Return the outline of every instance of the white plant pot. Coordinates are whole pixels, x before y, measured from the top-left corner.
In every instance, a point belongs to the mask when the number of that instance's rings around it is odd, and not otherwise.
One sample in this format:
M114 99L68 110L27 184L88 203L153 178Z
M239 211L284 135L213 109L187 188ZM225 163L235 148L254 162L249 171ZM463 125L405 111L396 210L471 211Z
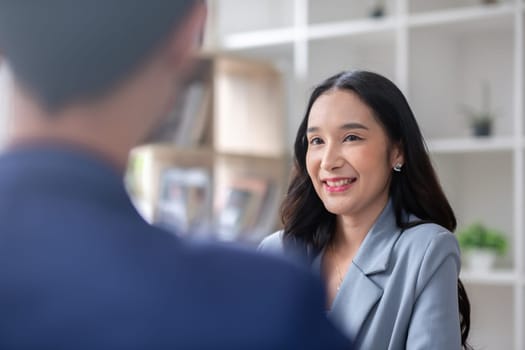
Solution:
M491 270L493 268L495 260L496 260L496 256L495 252L488 250L484 250L480 249L478 250L474 250L468 251L465 255L466 260L468 269L472 271L478 271L478 272Z

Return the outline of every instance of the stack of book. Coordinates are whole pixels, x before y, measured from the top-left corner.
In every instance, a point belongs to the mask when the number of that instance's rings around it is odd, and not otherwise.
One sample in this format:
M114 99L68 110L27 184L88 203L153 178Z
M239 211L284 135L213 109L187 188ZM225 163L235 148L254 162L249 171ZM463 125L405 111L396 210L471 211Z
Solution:
M178 95L180 96L174 107L164 119L157 129L147 141L147 143L169 143L176 146L187 148L200 146L205 142L206 130L206 126L210 119L212 94L209 82L201 80L194 80Z

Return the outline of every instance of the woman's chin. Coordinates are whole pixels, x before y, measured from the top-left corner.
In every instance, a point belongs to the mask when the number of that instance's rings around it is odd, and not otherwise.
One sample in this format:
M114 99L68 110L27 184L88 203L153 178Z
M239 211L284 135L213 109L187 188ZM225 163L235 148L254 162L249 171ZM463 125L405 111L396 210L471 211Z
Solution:
M354 206L344 205L325 204L325 209L329 212L335 215L351 215L351 214L354 210L353 211Z

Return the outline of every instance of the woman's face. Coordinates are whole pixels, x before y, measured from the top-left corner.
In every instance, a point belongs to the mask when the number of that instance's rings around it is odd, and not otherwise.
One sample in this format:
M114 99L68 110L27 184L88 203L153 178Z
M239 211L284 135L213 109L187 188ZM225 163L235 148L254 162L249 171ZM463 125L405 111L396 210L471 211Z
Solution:
M398 163L404 164L400 148L392 145L382 125L376 120L371 109L361 101L355 93L347 90L330 90L319 97L313 104L308 118L307 135L308 147L306 157L307 170L316 191L328 211L337 215L354 216L368 213L371 210L381 210L387 202L392 169Z

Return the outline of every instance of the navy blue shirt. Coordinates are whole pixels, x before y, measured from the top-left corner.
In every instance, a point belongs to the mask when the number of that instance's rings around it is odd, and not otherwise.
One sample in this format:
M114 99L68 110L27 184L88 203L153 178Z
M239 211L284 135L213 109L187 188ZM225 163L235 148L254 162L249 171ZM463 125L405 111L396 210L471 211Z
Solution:
M324 295L319 282L309 274L286 262L228 246L186 242L145 222L134 208L123 184L122 175L108 163L87 153L64 146L18 147L0 156L0 349L287 349L349 349L349 343L323 316Z

